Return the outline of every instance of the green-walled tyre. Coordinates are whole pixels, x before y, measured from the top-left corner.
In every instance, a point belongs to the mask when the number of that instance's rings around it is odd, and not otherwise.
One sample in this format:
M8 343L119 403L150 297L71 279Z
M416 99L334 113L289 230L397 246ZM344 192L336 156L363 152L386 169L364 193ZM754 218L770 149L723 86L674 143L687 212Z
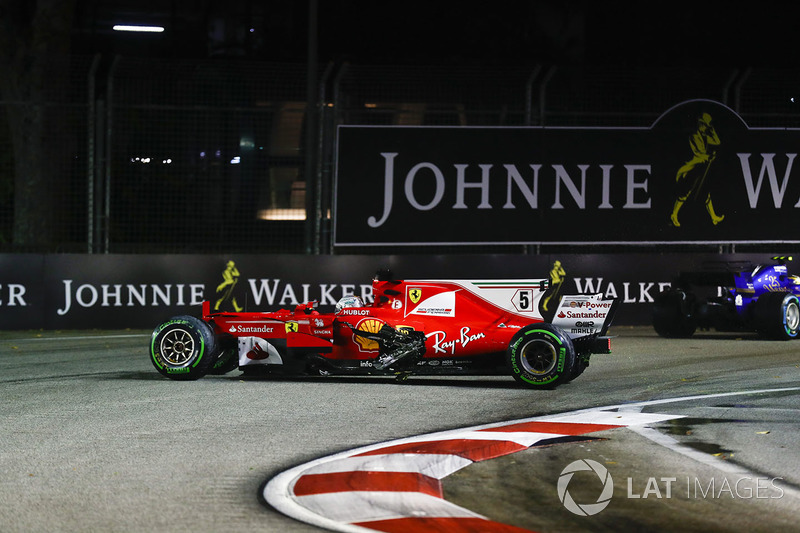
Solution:
M196 380L207 374L217 359L217 349L215 336L209 325L197 318L190 316L177 316L161 324L153 331L150 348L151 361L158 372L171 379L184 381L191 380Z
M519 383L532 388L552 388L573 378L573 368L576 363L575 351L571 338L560 328L548 323L529 324L513 336L509 344L506 355L507 364L511 374Z

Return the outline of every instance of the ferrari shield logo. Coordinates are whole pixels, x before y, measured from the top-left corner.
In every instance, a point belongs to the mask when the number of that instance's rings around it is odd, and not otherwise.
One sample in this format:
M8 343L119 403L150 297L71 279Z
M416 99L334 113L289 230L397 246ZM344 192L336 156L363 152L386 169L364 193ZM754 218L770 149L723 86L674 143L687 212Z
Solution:
M285 329L287 333L294 333L298 332L298 323L296 322L291 322L291 321L285 323Z
M408 291L408 297L410 301L414 304L417 304L421 298L421 289L419 288L410 288Z

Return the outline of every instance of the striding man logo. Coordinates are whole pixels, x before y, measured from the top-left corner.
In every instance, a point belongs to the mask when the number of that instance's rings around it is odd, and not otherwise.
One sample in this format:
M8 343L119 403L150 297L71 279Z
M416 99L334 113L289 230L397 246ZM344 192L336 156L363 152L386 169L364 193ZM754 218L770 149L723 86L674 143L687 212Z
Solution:
M240 274L233 260L227 262L226 269L222 272L223 282L216 287L216 292L219 296L215 303L214 310L219 311L224 304L230 303L233 308L236 312L240 312L244 309L238 303L235 296L234 291L239 280Z
M674 203L670 219L671 226L681 227L678 215L685 203L693 201L704 204L712 223L716 226L724 220L725 216L716 213L712 199L712 178L713 172L709 172L716 157L721 141L713 125L711 115L703 112L697 121L697 127L689 142L692 154L692 158L685 162L678 170L676 176L677 197Z

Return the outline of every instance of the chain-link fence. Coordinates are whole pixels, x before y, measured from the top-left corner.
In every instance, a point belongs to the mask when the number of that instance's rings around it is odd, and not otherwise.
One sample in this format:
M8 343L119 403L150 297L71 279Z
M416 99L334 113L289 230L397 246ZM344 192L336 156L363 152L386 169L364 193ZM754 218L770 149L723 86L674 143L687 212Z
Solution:
M302 251L304 246L304 122L306 103L305 68L301 65L267 65L258 63L206 62L172 62L166 63L120 58L111 65L106 95L108 110L108 152L111 165L105 177L109 200L105 225L99 233L113 251L136 252L145 250L178 252L239 251Z
M90 79L94 63L91 57L73 57L66 61L30 61L24 73L5 72L0 82L2 97L0 101L0 250L15 251L72 251L76 243L85 242L87 231L87 174L89 167L86 157L89 128Z
M0 251L119 253L351 253L355 250L332 249L329 236L336 126L340 124L507 126L578 126L647 127L673 105L700 97L724 103L742 116L753 127L797 127L800 121L797 71L756 69L641 69L528 66L505 68L324 65L312 75L316 82L309 92L307 65L217 60L174 60L73 57L68 65L55 65L39 91L28 91L23 98L6 89L0 102ZM502 252L531 250L484 247L479 251Z

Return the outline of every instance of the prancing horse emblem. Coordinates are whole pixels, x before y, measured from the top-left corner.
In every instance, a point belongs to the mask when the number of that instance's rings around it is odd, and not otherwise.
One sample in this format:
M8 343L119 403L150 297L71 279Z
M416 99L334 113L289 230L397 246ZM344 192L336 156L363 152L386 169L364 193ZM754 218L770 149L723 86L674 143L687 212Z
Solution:
M410 288L408 291L408 296L411 302L415 304L417 304L421 298L421 289L417 288Z

